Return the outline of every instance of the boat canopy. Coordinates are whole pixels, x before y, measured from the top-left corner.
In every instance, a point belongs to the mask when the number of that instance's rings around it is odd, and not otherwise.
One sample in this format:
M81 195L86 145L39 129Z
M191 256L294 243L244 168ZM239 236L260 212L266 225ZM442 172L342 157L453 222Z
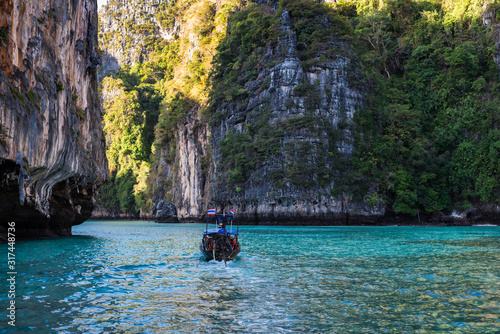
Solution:
M223 234L226 232L227 234L231 234L238 235L238 232L235 230L219 228L212 228L204 231L204 235L211 234Z

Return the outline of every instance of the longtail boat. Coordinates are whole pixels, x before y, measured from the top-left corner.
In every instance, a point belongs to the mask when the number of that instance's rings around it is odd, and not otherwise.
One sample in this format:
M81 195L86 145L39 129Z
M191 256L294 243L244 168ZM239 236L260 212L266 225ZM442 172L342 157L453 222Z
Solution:
M208 222L205 228L200 246L200 250L207 261L214 259L217 261L224 261L224 262L235 259L239 253L241 249L238 239L238 227L237 230L232 229L234 213L232 209L229 215L223 214L215 214L215 209L209 209L208 214L214 217L216 226L217 227L208 229ZM229 224L230 228L226 228Z

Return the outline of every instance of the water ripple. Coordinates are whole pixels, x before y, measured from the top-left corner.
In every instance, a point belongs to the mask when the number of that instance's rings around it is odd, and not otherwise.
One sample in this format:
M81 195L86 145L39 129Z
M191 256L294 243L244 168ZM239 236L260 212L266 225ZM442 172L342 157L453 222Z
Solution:
M18 326L13 332L58 333L309 333L483 333L500 331L499 295L500 269L499 229L494 227L453 228L355 227L270 227L248 226L240 227L243 251L236 260L228 263L202 260L197 249L203 225L159 224L143 222L88 222L74 228L74 237L20 242L17 249L18 267Z

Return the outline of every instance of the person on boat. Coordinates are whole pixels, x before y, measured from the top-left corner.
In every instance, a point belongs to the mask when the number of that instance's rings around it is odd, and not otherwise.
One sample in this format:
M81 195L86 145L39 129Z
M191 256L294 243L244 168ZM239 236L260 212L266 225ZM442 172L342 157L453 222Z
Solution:
M236 234L235 236L229 238L229 240L233 251L236 248L237 238Z

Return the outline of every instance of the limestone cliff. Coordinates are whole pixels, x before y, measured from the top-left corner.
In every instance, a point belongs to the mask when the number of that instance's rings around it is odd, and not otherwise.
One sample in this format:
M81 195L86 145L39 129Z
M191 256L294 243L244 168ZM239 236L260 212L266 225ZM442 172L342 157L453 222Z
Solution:
M168 129L168 138L176 137L180 139L163 142L157 135L154 160L149 161L150 153L139 159L134 158L131 154L113 151L113 147L108 148L108 156L121 156L116 162L110 158L111 184L103 189L99 209L94 212L97 217L116 215L116 209L123 213L126 204L142 197L143 171L151 165L154 170L148 189L153 194L147 206L140 209L141 217L168 220L177 219L177 210L180 217L198 217L205 207L208 200L208 194L204 189L208 179L200 166L209 147L209 131L200 113L207 104L210 64L218 43L225 33L227 17L241 5L239 1L161 1L137 0L128 2L110 1L101 12L99 40L105 53L115 62L115 68L123 67L113 76L111 63L103 65L100 70L104 77L102 81L102 96L104 105L107 136L112 137L113 130L120 126L111 120L117 108L124 114L136 114L134 121L141 118L142 113L158 118L159 111L150 102L152 96L162 96L163 115L170 115L169 106L180 100L187 101L188 109L181 111L182 115L174 128ZM133 191L128 193L135 197L126 203L121 199L119 204L108 199L121 190L117 180L127 172L136 184ZM116 103L130 93L137 94L129 98L142 107L132 111ZM162 203L172 203L175 197L176 210L170 210L171 206ZM141 150L150 152L151 144L141 146ZM129 206L129 212L139 211L139 204L135 207ZM123 146L133 146L137 144L126 142ZM137 124L137 128L147 128L142 124ZM179 150L179 154L174 154L173 150ZM151 41L155 51L151 51ZM129 48L135 49L131 54ZM181 189L175 192L172 188ZM144 137L150 137L143 132ZM182 195L190 192L189 196Z
M451 47L445 39L441 51L434 51L435 63L421 64L435 47L420 48L431 36L423 38L418 27L428 25L425 3L381 1L380 5L356 2L280 0L240 1L236 0L164 1L135 0L131 1L110 1L101 24L100 37L110 62L102 72L125 65L114 79L123 81L126 92L139 92L147 86L159 94L163 100L157 112L158 117L152 158L139 158L132 163L138 166L144 162L147 168L133 170L134 198L121 196L141 209L141 217L175 221L203 219L207 207L216 207L218 211L235 209L241 221L252 223L325 224L420 223L467 224L498 219L498 186L494 170L496 146L490 150L480 143L487 132L452 118L442 124L424 115L450 110L437 97L456 93L458 102L463 98L456 87L436 84L436 79L456 75L455 82L468 82L460 76L468 70L464 62L455 60L467 54L476 54L487 65L494 56L498 66L498 53L484 60L488 36L477 39L468 24L459 24L463 29ZM472 101L484 99L496 106L494 80L482 78L490 70L478 69L475 75L479 81L467 88ZM435 11L447 10L440 33L449 34L448 22L464 17L451 5L444 8L437 2ZM434 134L451 132L447 124L453 122L457 137L444 147ZM422 78L418 68L432 65L433 77L414 87L415 82ZM498 34L495 23L497 13L484 16L485 25L494 27L493 36ZM475 209L479 194L495 203ZM493 153L483 154L484 162L473 154L480 146ZM133 149L111 154L124 162ZM471 160L478 165L474 173L465 172ZM480 175L484 177L478 187L471 186ZM433 104L421 106L421 102L433 97ZM462 113L463 102L457 103L457 112ZM467 139L462 148L456 150L462 139ZM471 112L467 119L483 113ZM435 91L445 86L444 95ZM459 45L467 40L465 50ZM493 120L491 130L498 129Z
M97 44L97 2L93 0L64 1L60 0L37 1L7 0L0 4L0 179L0 215L3 229L6 221L16 221L16 235L71 235L71 226L87 220L93 210L93 197L97 186L107 178L107 161L105 155L101 111L97 89L96 68L100 61Z
M240 219L252 222L266 222L341 223L373 221L384 214L383 208L370 204L362 198L371 190L368 186L356 200L352 198L352 190L347 195L340 186L354 146L352 131L355 127L352 120L355 112L363 107L365 91L354 83L354 79L361 80L356 57L348 45L339 37L335 37L329 42L339 50L337 54L330 54L312 66L307 66L299 59L297 39L289 13L286 8L281 12L280 23L281 34L274 50L267 50L268 62L276 64L268 69L264 65L256 72L256 79L244 83L243 89L249 92L242 107L236 107L232 104L221 105L224 116L220 124L212 128L213 176L214 182L211 198L220 208L234 208L239 214ZM249 141L257 144L261 135L265 161L257 161L244 182L232 186L228 174L238 167L225 163L231 153L221 154L230 139L226 135L257 132ZM269 126L268 133L261 131L263 126ZM255 126L262 128L253 130Z
M175 26L166 28L161 21L163 6L168 6L169 1L161 0L111 0L100 10L99 31L99 37L105 49L102 59L102 64L99 68L98 73L100 79L110 73L119 70L122 65L132 65L137 62L144 62L148 57L149 53L153 51L155 42L163 38L170 39Z
M183 220L196 220L201 218L205 213L207 205L212 201L209 190L214 183L207 174L212 162L210 158L210 131L207 125L202 123L197 112L197 107L189 111L185 121L178 128L175 135L175 144L160 151L158 155L157 167L154 172L155 182L155 188L153 201L154 205L152 215L146 217L162 221L169 217L158 216L157 205L166 200L176 206L176 218ZM173 160L168 156L174 156Z
M364 93L355 53L340 37L333 36L327 43L338 52L325 56L319 53L310 57L321 60L310 66L299 59L300 46L288 10L284 7L279 18L278 42L269 44L260 50L252 78L231 83L237 91L215 103L215 111L208 123L193 108L176 132L174 145L162 150L157 168L154 201L168 200L175 204L179 218L189 220L203 217L208 206L223 210L236 209L239 220L254 223L308 223L323 224L373 222L384 215L384 208L375 200L370 203L364 196L373 192L373 186L367 184L362 194L353 199L352 192L343 192L348 164L354 145L352 131L354 127L352 119L355 111L363 107ZM260 10L274 16L278 8L275 2L263 2ZM233 154L254 156L237 162L232 158ZM235 61L233 69L244 65ZM231 141L237 147L231 152ZM245 145L251 148L245 152ZM226 34L231 34L231 26Z

